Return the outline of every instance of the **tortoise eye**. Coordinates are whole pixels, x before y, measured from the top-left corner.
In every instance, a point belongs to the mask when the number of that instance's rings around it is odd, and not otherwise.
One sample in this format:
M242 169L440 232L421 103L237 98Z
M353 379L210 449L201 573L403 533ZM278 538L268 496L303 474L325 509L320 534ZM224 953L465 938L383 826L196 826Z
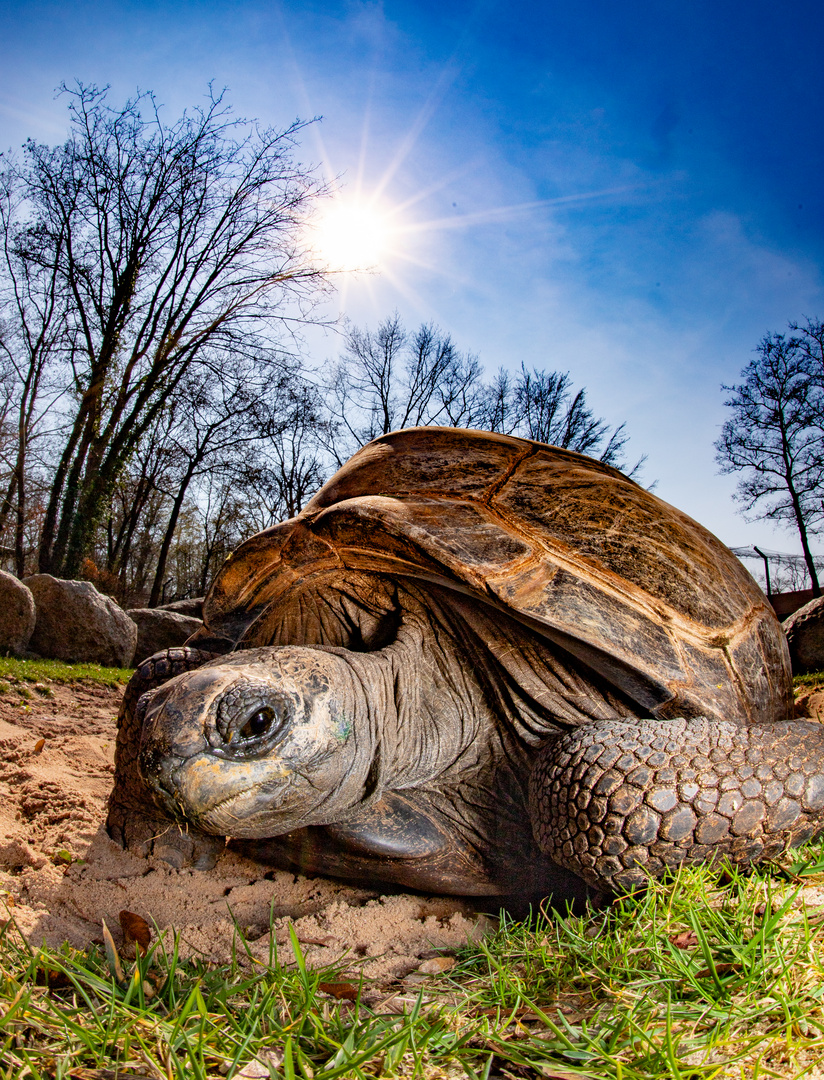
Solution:
M231 757L245 758L263 755L269 752L277 741L285 736L295 715L295 702L289 698L274 691L271 685L250 680L238 680L237 684L228 688L218 701L212 725L209 715L205 719L205 732L214 753Z
M240 737L245 740L257 738L269 732L276 718L275 710L269 706L264 706L254 711L247 719L239 733Z

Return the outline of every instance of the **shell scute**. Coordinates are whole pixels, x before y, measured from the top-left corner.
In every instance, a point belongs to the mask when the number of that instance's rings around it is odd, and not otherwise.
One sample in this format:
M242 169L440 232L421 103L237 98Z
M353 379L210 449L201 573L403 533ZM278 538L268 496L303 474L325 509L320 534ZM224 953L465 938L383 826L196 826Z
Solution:
M416 566L428 561L431 567L447 570L450 576L462 575L473 570L486 574L506 572L511 565L532 556L533 548L517 536L481 504L423 497L411 501L385 497L366 497L347 501L320 516L314 525L319 534L336 547L345 563L362 566L370 560L376 569L386 568L386 558Z
M331 478L310 501L306 510L324 508L366 494L416 495L437 492L450 492L459 497L485 501L491 489L502 483L521 459L531 452L533 445L526 440L485 432L482 440L473 440L470 448L465 437L480 434L452 428L416 428L386 435L364 447Z
M594 470L578 455L568 460L563 451L547 448L523 460L493 502L502 514L523 522L551 548L554 541L561 556L567 548L578 561L582 574L603 568L686 617L705 627L723 627L754 605L763 606L763 597L740 563L709 532L676 509L615 471Z

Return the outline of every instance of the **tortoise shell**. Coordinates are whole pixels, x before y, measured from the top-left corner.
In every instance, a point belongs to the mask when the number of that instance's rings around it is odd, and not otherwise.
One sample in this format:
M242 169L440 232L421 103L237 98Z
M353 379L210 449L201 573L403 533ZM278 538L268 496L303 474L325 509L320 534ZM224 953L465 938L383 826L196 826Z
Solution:
M300 516L252 536L227 559L205 603L203 636L221 638L240 648L291 643L380 648L381 600L348 598L351 633L341 632L341 619L326 621L317 609L337 580L358 580L362 597L392 581L436 584L504 612L586 666L655 718L702 716L760 722L786 719L792 698L787 646L781 627L761 591L734 555L710 532L615 469L577 453L510 436L468 430L427 427L391 433L365 446L319 490Z

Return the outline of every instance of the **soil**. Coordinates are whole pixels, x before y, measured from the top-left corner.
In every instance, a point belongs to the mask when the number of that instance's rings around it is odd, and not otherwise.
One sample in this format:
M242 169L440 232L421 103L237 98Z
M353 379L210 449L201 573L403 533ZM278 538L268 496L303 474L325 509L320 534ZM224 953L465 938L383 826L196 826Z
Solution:
M106 802L112 782L117 711L123 691L90 682L67 685L55 683L1 685L0 700L0 901L32 944L85 946L102 940L103 919L118 943L122 943L119 916L122 909L139 915L165 936L179 935L182 956L221 962L230 959L239 926L254 957L267 961L274 938L281 960L292 960L289 926L293 924L308 964L317 967L341 961L353 973L376 979L398 978L429 969L436 953L448 952L483 934L492 924L475 906L462 900L356 888L330 879L308 878L264 867L227 850L212 871L175 870L159 859L141 859L124 852L108 838L104 828Z

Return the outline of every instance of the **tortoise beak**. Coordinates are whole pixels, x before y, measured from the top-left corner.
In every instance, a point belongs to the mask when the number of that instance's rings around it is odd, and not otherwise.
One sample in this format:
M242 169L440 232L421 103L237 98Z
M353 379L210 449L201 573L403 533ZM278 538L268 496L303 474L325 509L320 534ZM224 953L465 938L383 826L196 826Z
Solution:
M265 761L250 760L245 762L224 759L215 754L207 734L208 716L202 706L195 711L187 710L165 696L156 695L148 705L142 731L139 758L140 772L164 810L177 820L185 820L209 831L208 819L218 804L231 801L230 793L266 786L269 801L277 801L275 788L286 785L288 771L283 765L280 770L270 754Z

